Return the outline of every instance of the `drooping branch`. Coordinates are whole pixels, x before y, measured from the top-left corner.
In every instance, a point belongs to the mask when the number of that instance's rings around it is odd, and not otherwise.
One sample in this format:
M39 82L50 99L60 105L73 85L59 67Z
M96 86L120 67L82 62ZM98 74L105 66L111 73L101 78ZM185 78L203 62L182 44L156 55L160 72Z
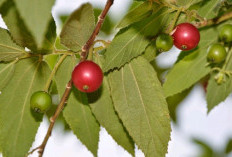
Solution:
M71 78L67 85L65 91L59 104L54 114L50 119L50 124L45 137L41 145L30 152L27 154L29 155L38 150L39 156L40 157L42 157L47 143L52 133L53 128L56 121L56 120L60 114L64 107L68 99L68 97L71 91L72 85L72 81ZM110 8L113 4L114 0L107 0L107 2L103 10L98 19L98 21L92 34L89 39L83 47L82 49L80 62L86 60L87 55L88 57L88 52L94 41L99 32L101 27L108 12Z

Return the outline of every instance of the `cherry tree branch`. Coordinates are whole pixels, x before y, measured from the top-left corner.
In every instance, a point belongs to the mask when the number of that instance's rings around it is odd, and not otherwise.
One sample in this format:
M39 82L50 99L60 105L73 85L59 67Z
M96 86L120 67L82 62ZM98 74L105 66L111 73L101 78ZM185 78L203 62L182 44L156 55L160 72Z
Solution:
M232 18L232 12L229 12L223 15L222 16L207 20L207 19L201 21L194 24L197 28L200 28L212 25L218 24L222 22Z
M42 157L47 143L52 133L53 128L56 121L56 120L62 111L67 101L72 88L72 82L71 78L67 85L65 91L59 104L54 114L50 119L50 124L45 137L41 145L37 147L27 154L29 155L38 150L39 156L40 157ZM82 61L85 61L88 54L90 48L94 42L95 39L98 34L106 16L110 8L113 4L114 0L107 0L106 4L103 10L98 18L98 21L92 34L89 39L86 43L82 48L80 63Z

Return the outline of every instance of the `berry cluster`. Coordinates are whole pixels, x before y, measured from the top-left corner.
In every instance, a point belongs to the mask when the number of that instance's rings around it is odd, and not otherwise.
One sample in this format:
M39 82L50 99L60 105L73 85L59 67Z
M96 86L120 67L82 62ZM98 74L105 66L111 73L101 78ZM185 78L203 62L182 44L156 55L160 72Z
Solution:
M225 75L231 76L231 72L226 71L224 68L224 65L222 69L218 67L218 65L219 67L221 62L222 64L225 60L227 56L227 52L225 46L229 45L230 46L232 42L232 25L230 24L226 24L224 25L223 25L219 32L219 41L220 39L221 43L215 43L209 46L207 52L207 58L210 64L211 62L212 66L217 66L215 67L212 69L220 72L216 75L214 79L215 79L218 84L220 84L225 81Z

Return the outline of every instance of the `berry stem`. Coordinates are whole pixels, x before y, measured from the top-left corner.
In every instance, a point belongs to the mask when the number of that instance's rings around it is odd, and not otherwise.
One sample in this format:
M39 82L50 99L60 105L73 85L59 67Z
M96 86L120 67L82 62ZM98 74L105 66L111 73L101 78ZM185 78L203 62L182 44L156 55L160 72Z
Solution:
M64 107L67 101L72 88L72 81L71 78L67 85L65 91L59 104L54 114L50 119L50 124L45 137L41 145L30 152L27 154L29 155L38 150L39 156L40 157L42 157L47 143L50 137L55 123L57 118L60 114ZM89 51L90 47L92 46L95 39L99 32L105 18L110 8L113 4L114 0L107 0L107 2L104 9L98 19L97 25L96 26L92 34L89 39L83 47L82 49L80 62L83 61L85 61ZM63 60L65 58L64 56ZM54 70L55 71L58 69ZM61 63L61 60L60 61Z
M57 71L60 65L64 60L67 56L67 54L66 54L62 56L56 64L51 73L47 81L46 85L44 89L45 92L48 92L49 88L53 78Z

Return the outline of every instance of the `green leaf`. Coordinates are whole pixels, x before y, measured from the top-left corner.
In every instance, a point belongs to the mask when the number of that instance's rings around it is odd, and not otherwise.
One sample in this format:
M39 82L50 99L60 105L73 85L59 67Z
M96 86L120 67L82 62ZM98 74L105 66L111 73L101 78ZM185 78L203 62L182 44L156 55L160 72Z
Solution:
M65 119L74 133L87 148L92 152L94 156L97 156L98 143L99 139L99 135L100 127L92 113L90 108L88 104L88 100L86 94L78 91L73 85L72 90L72 91L69 97L67 105L64 110L63 113ZM56 78L58 93L59 91L60 96L62 96L65 89L66 85L70 79L72 71L77 61L74 57L66 57L66 58L61 65L58 70L56 74Z
M0 9L3 19L7 26L14 41L19 45L23 47L26 47L32 50L36 50L37 49L34 38L33 37L25 25L23 20L19 17L19 13L16 8L14 3L12 0L8 0Z
M23 59L16 63L15 67L15 71L14 75L9 83L3 90L0 96L0 146L2 149L3 156L6 157L25 156L29 150L35 137L38 128L42 119L42 115L34 112L30 108L30 96L36 91L42 90L45 86L47 80L47 76L49 76L50 71L46 63L37 61L39 58Z
M0 8L1 6L1 5L7 0L0 0Z
M229 139L226 145L225 152L227 154L231 153L232 151L232 139Z
M45 35L43 40L42 47L40 47L37 51L44 54L45 53L50 53L54 50L56 38L57 37L56 32L56 25L54 19L52 19L54 18L50 19L49 25L46 31L47 31Z
M153 157L155 156L159 157L164 156L167 152L168 140L169 142L171 129L170 126L170 119L167 104L164 97L161 85L153 68L149 63L149 62L142 57L137 57L139 58L134 59L119 70L116 70L110 73L109 74L110 86L113 100L115 108L118 114L124 125L133 139L140 149L144 152L145 156L149 157Z
M225 100L229 95L232 91L232 79L231 75L229 78L226 74L224 77L225 80L220 84L219 85L215 79L218 73L214 73L216 72L212 73L208 84L207 91L207 96L208 112L209 112L216 106L221 102ZM230 51L228 55L228 63L225 69L227 71L232 71L232 51Z
M214 37L218 34L217 33L214 28L204 30L200 31L201 37L201 39L197 49L193 50L192 52L188 51L182 51L182 54L179 56L184 55L185 57L182 59L178 61L170 71L167 75L166 80L166 81L163 86L166 97L179 93L186 89L190 87L210 72L210 67L205 65L209 62L207 62L207 55L206 51L208 46L213 43L217 41L217 38ZM186 57L186 53L190 53Z
M187 6L187 8L192 5L201 1L202 0L177 0L177 5L182 6Z
M207 19L209 19L213 18L217 16L217 12L214 10L217 6L219 2L220 4L220 1L216 0L205 0L207 1L202 1L201 6L198 10L198 14L203 17Z
M193 142L199 146L200 146L201 150L201 151L200 155L197 156L202 157L214 157L214 153L215 154L212 148L210 147L212 146L210 146L204 142L198 139L193 139Z
M122 28L127 26L131 24L139 21L142 20L147 17L151 15L153 11L153 8L151 4L152 3L146 2L144 2L144 3L140 5L132 10L126 15L125 16L119 23L117 26L117 28ZM156 8L157 6L157 5L155 2L154 5L156 4L156 7L153 7Z
M95 23L95 19L93 10L92 6L88 3L86 3L72 13L64 25L60 35L61 41L62 44L74 51L78 51L81 50L82 47L87 41L91 35L94 29Z
M155 59L157 54L158 54L158 51L155 44L155 40L153 41L146 47L145 51L142 56L150 62L154 60Z
M100 89L93 93L89 93L88 96L89 102L93 113L96 117L96 118L99 122L107 131L119 145L120 145L131 154L134 156L134 144L131 138L128 133L125 129L118 116L114 109L113 104L110 93L110 89L107 76L104 77L104 78L102 87ZM103 58L97 57L96 56L97 61L95 62L101 65Z
M15 62L12 62L7 64L1 63L0 66L0 92L1 92L3 88L4 88L11 79L14 72L15 66Z
M168 12L166 8L157 9L157 10L158 11L151 16L142 21L132 25L128 28L125 28L119 31L119 32L115 37L107 49L106 54L106 61L104 66L103 67L103 71L106 72L111 69L115 68L119 68L129 61L135 57L136 57L142 53L150 42L148 37L151 37L155 35L162 29L164 29L164 25L167 21L168 15L167 17L167 12Z
M52 16L51 14L51 10L55 0L31 0L14 0L15 3L19 13L26 25L29 30L34 37L38 47L42 47L42 42L43 44L44 37L47 31L47 28L49 25L50 20Z
M7 62L15 59L26 54L23 48L22 48L14 43L11 38L8 31L4 29L0 28L0 38L1 36L0 41L0 62L2 61Z
M184 100L191 90L191 88L188 89L182 92L167 98L166 100L167 100L169 111L171 117L174 122L177 123L178 121L177 112L176 114L179 104Z

